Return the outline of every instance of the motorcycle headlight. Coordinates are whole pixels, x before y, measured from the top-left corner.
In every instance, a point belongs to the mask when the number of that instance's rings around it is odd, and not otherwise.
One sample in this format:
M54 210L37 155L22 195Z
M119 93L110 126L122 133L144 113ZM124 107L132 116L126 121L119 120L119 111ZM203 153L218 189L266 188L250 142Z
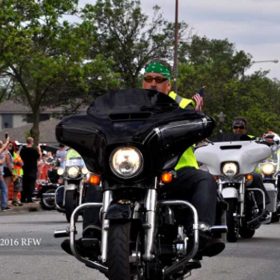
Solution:
M226 162L228 163L224 163L222 167L222 172L225 176L232 177L236 175L238 171L238 167L236 163L232 162Z
M264 163L260 165L260 169L263 174L269 176L267 175L271 175L274 174L276 170L276 166L272 163L271 162L267 162L265 163Z
M137 148L133 147L122 147L116 149L111 153L110 160L110 167L113 173L119 177L124 178L131 178L137 175L142 171L143 167L143 158L142 154Z
M87 175L89 172L87 168L85 167L84 166L81 170L81 171L83 175Z
M70 166L67 170L67 174L70 178L74 178L78 177L79 173L79 167L73 166L71 168Z
M64 172L64 168L59 167L57 170L57 174L60 176L62 176Z

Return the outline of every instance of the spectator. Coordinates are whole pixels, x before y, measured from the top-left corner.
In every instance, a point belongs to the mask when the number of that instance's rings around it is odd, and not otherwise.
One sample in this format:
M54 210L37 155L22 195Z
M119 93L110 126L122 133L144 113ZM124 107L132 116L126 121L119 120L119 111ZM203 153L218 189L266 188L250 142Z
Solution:
M60 144L59 143L59 148L56 152L56 159L58 160L59 166L60 167L64 167L66 158L67 150L65 146L66 145Z
M20 155L23 161L23 180L22 184L21 201L23 203L28 203L32 202L32 195L34 191L36 179L37 179L38 167L38 160L40 159L41 155L41 151L39 145L37 148L33 147L34 143L34 141L32 137L28 137L26 141L27 145L21 149Z
M23 166L23 162L20 156L19 151L19 147L18 147L15 142L13 145L13 154L12 152L13 160L13 165L14 163L13 170L13 180L14 188L13 199L12 204L15 206L20 206L24 205L20 202L19 197L19 195L22 190L22 186Z
M48 151L46 155L46 163L48 164L52 164L54 161L53 153L50 151Z
M7 148L3 153L5 154L5 162L3 166L3 177L8 190L11 185L13 181L13 156L12 158L13 150L13 143L11 142L9 142ZM8 192L9 194L9 191Z
M1 210L4 211L11 209L8 206L8 194L7 187L4 180L3 175L3 165L5 162L5 154L4 152L9 142L9 137L7 137L5 142L4 145L2 141L0 141L0 181L1 199Z

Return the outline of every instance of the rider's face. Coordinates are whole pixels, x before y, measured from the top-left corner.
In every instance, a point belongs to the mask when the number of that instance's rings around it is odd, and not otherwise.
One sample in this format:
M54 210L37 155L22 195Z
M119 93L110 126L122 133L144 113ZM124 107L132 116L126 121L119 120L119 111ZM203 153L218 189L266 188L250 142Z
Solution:
M165 94L168 94L171 88L170 81L167 79L162 75L158 73L146 73L144 76L143 82L142 85L143 89L150 89L155 90L161 92Z
M236 134L244 134L246 133L246 129L244 125L235 125L237 126L233 126L233 133Z

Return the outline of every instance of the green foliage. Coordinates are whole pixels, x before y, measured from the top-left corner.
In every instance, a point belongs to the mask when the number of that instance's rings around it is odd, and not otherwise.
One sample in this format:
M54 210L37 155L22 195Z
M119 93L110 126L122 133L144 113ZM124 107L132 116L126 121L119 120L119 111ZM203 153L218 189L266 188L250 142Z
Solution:
M77 99L88 100L88 94L93 88L97 91L118 84L118 74L111 71L112 61L101 55L89 56L89 50L97 39L95 27L86 23L72 24L63 20L63 16L76 14L77 0L37 1L33 0L7 0L1 5L0 14L0 73L2 81L8 81L12 85L8 88L9 94L21 100L29 105L33 114L33 123L32 134L37 142L39 137L38 125L40 112L44 106L59 105ZM102 83L91 74L99 72L101 79L111 82Z
M154 6L154 14L151 19L141 11L141 0L97 0L93 6L88 4L79 11L78 0L1 0L0 19L0 98L13 97L29 105L33 115L34 126L32 132L35 139L39 139L38 125L40 112L45 106L70 105L71 110L77 109L78 105L88 102L108 89L139 86L143 68L149 60L158 58L173 61L174 23L166 22L162 17L160 7ZM252 65L251 56L243 51L236 51L234 44L224 40L210 40L205 37L189 37L187 23L180 22L178 58L179 62L177 84L179 94L190 98L201 86L206 85L205 112L217 119L220 112L224 112L226 116L224 123L218 123L218 127L230 132L232 119L237 116L245 116L248 120L251 134L260 135L269 128L280 132L278 117L280 113L280 81L268 79L265 72L257 72L250 76L243 74ZM65 15L81 18L79 22L70 22L66 20Z
M95 5L86 5L82 12L82 18L88 22L91 22L96 28L98 35L98 40L99 44L98 49L107 57L111 57L115 63L113 69L116 72L120 73L122 78L124 87L137 87L140 72L148 61L152 59L161 57L166 58L170 58L170 49L173 44L171 33L173 37L173 30L169 24L163 19L158 6L154 7L154 17L149 21L148 17L142 13L139 0L97 0Z
M259 72L249 76L244 75L246 69L250 67L251 63L251 56L243 51L236 51L233 44L225 40L211 40L194 36L190 45L184 46L180 59L178 83L178 92L184 96L191 97L202 85L206 85L206 89L205 104L204 108L205 112L211 115L217 120L219 129L222 125L224 130L231 131L231 124L234 117L239 116L243 116L248 120L250 132L255 135L261 135L265 130L270 129L280 132L280 125L277 116L280 110L279 103L280 92L279 87L279 81L273 81L267 78L265 72ZM226 117L224 123L219 123L217 115L221 112L225 113Z

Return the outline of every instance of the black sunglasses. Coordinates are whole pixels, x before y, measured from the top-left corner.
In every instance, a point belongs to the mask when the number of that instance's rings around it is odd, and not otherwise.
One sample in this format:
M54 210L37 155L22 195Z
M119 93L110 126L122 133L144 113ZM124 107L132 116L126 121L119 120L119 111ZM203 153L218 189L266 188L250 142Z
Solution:
M243 126L233 126L233 129L245 129L245 127Z
M144 79L144 81L150 83L151 83L154 79L156 83L162 83L168 80L167 78L157 76L155 77L149 76L145 76Z

